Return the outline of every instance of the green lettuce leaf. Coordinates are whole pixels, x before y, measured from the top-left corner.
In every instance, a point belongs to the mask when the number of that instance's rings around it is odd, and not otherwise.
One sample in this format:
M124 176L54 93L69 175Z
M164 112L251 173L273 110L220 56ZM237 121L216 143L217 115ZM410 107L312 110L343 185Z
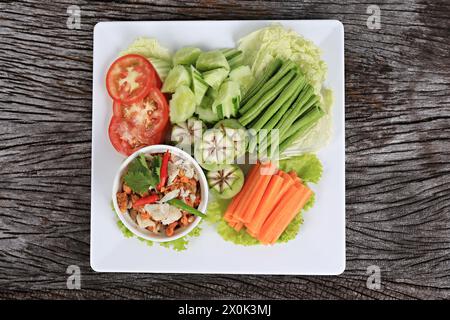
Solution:
M306 77L315 89L316 94L320 92L327 73L327 66L322 57L321 49L311 41L303 37L296 32L286 28L278 24L275 24L268 27L260 29L246 36L238 41L238 49L243 51L244 63L250 65L255 76L258 77L262 74L265 68L274 58L289 59L295 62L305 74Z
M145 243L149 246L153 246L154 242L151 241L140 237L137 237L138 240Z
M151 63L157 72L161 80L165 80L169 71L172 66L172 55L170 51L159 44L159 42L155 39L147 38L143 37L137 39L126 49L120 53L120 55L133 54L138 54L143 56L147 58Z
M159 243L160 246L178 251L182 251L186 250L191 239L199 236L201 232L201 228L199 224L197 227L184 237L171 241ZM145 239L140 237L135 236L122 222L121 220L117 220L117 225L119 229L126 238L132 238L136 237L139 241L143 242L149 246L153 246L154 242Z
M236 244L246 246L259 244L259 241L252 237L244 230L238 232L229 226L226 221L222 218L231 200L217 199L209 202L207 209L206 220L215 226L218 233L224 240L232 242Z
M135 40L128 48L120 53L120 55L133 54L138 54L146 57L147 58L155 58L168 61L171 61L171 53L168 49L161 46L157 40L150 38L140 37Z
M318 158L315 154L302 154L304 155L288 158L280 161L279 166L281 170L288 172L292 170L296 172L299 177L305 182L318 183L322 175L323 170L323 166Z
M187 249L188 240L187 242L187 240L183 238L179 238L179 239L169 242L163 242L159 244L163 247L170 248L171 248L175 250L176 251L183 251Z
M117 223L117 225L122 233L126 238L130 238L134 237L134 234L123 224L121 220L118 220Z
M187 235L181 238L172 241L159 243L162 247L170 248L176 251L183 251L187 249L188 248L189 240L192 238L200 236L201 228L202 227L198 226Z
M303 209L304 212L305 210L305 212L309 210L314 206L315 202L315 193L313 193L309 200L306 203Z

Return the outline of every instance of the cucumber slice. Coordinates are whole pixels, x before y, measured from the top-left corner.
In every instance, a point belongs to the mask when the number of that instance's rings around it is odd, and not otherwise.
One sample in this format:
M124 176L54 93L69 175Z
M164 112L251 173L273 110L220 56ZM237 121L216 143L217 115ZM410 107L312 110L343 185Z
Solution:
M255 81L255 77L253 75L249 66L241 66L234 69L232 70L229 75L230 80L237 82L239 84L242 94L245 94Z
M206 83L213 88L213 89L218 90L220 86L225 79L228 75L229 71L227 69L223 68L220 68L212 70L203 73L203 78Z
M202 52L199 48L191 47L185 47L178 50L173 57L173 64L176 65L192 65L196 63L197 59L201 53Z
M212 106L212 110L217 114L220 119L228 118L236 116L239 107L240 99L241 95L239 85L238 83L230 80L223 82L220 88L217 97L214 101Z
M185 86L189 87L191 84L191 78L190 73L185 67L181 65L177 65L172 69L169 72L166 78L162 87L161 91L167 93L174 93L177 89L179 87L184 85Z
M158 74L159 78L163 81L165 80L169 72L172 67L172 65L170 61L157 58L150 57L148 59Z
M196 105L198 106L200 105L205 94L208 89L208 85L204 80L202 76L199 71L195 69L196 68L192 65L190 66L192 81L192 89L196 98Z
M205 95L202 100L201 104L196 108L196 112L198 116L198 118L206 123L211 124L215 123L220 120L219 119L217 115L212 110L212 104L214 100L210 97L206 95Z
M196 62L196 68L200 71L206 71L215 69L220 68L224 68L227 70L231 69L230 68L228 63L223 53L218 50L214 50L216 51L210 51L201 53L198 58Z
M209 87L206 93L206 96L210 97L213 101L217 96L218 92L218 90L211 87Z
M184 121L193 116L195 111L196 103L196 99L194 94L189 87L182 85L177 88L170 101L170 119L171 123L178 123Z

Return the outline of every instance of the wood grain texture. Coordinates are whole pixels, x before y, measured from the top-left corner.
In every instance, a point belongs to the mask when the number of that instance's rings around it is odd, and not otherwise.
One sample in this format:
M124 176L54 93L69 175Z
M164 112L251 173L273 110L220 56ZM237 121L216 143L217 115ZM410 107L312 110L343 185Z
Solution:
M381 30L371 30L366 27L367 7L375 1L275 1L198 1L180 2L172 1L107 3L98 1L53 1L47 4L36 0L26 1L1 1L0 6L0 174L2 181L0 193L0 298L113 298L242 298L415 299L450 298L450 19L450 3L446 1L377 2L381 9ZM91 126L92 31L96 22L109 20L224 19L314 19L340 19L345 25L346 75L346 136L347 270L339 277L188 275L97 274L91 270L89 264ZM80 265L82 273L82 290L67 290L65 269L72 264ZM371 290L366 287L366 270L369 265L381 266L382 290ZM66 27L67 7L74 4L81 6L81 30L71 30Z

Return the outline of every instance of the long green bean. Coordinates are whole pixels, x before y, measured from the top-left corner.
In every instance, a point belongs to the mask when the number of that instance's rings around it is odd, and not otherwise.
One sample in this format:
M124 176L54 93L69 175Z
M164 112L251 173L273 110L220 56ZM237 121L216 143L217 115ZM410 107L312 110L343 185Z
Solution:
M304 106L313 95L313 89L309 84L303 90L291 107L282 117L279 123L276 127L280 130L280 137L298 117L297 115L300 113Z
M268 107L264 113L252 127L254 130L258 131L264 127L265 125L282 106L292 97L299 87L301 87L303 83L305 78L302 74L298 74L283 90L273 103Z
M252 109L264 95L277 85L278 82L289 72L293 69L298 70L297 66L291 61L289 60L284 62L280 69L266 82L263 85L254 95L254 96L249 99L245 104L241 105L240 109L240 113L244 115L246 113Z
M278 134L278 139L280 144L281 143L287 139L294 133L298 130L299 130L301 126L309 122L311 119L314 120L314 114L317 113L323 114L323 110L319 107L315 106L313 106L306 114L294 122L290 123L288 128L285 132L283 136L279 130ZM265 144L267 148L272 145L273 141L271 141L271 135L267 135L268 140ZM279 129L272 129L273 132L273 130L277 130ZM319 110L315 109L319 108Z
M280 138L280 144L279 151L280 153L287 149L290 146L308 130L315 125L318 120L324 115L324 111L318 106L316 106L304 116L300 119L296 121L288 131L285 138Z
M261 77L256 81L254 83L244 96L241 102L242 106L246 104L262 87L278 70L281 66L282 64L282 60L278 58L277 58L273 60L272 60L266 68L263 73Z
M299 85L294 93L283 105L280 109L278 113L277 111L274 116L263 126L263 129L270 130L276 127L280 120L283 116L293 104L296 99L299 95L303 89L306 83L306 79L304 77L301 85Z
M224 55L227 60L229 60L236 56L241 55L242 53L242 51L237 49L231 48L229 49L224 49L220 51L224 54Z
M250 123L276 98L283 89L292 79L295 76L296 72L295 70L290 70L288 74L283 77L275 86L260 98L256 104L241 117L240 116L239 121L242 125L246 126Z
M289 124L289 126L283 128L280 133L280 139L283 139L287 137L287 133L291 128L293 124L296 120L301 118L306 113L311 110L315 103L319 102L319 97L315 95L314 95L310 97L310 98L302 107L297 113L295 113L291 120Z
M262 129L267 130L267 132L271 132L275 127L276 129L280 120L287 111L293 104L296 99L302 91L306 84L306 80L304 77L301 85L299 85L294 93L283 105L278 112L276 112L274 116L266 123ZM264 149L264 146L268 144L268 136L260 138L258 149ZM249 147L249 152L253 152L256 147L255 143L250 149ZM249 126L253 128L257 121L253 121Z

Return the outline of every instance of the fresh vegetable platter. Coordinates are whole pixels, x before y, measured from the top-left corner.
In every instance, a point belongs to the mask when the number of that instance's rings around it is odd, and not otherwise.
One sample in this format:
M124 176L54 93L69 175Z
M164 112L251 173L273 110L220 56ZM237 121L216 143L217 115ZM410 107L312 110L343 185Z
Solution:
M203 21L196 22L114 22L97 24L94 33L92 199L91 240L91 266L97 271L315 274L338 274L345 268L345 222L343 66L343 27L336 21ZM162 149L166 144L187 152L176 155ZM156 146L160 152L141 152ZM122 162L130 156L129 160L118 173Z

